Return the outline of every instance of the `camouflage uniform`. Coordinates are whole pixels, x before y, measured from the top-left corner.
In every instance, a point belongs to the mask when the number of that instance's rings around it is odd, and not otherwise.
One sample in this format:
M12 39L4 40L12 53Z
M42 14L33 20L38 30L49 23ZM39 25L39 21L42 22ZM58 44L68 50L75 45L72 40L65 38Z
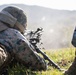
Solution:
M5 46L9 48L9 49L6 50L9 52L10 54L10 52L14 54L16 60L22 63L26 66L31 68L35 70L46 70L47 67L45 62L44 59L43 59L39 56L33 51L34 49L24 36L17 30L15 29L9 28L4 31L0 32L0 43ZM2 53L2 56L4 54L4 57L7 58L7 54L5 53ZM1 58L0 60L1 61ZM2 62L3 64L3 61ZM1 66L1 63L0 64Z
M17 61L22 63L23 64L27 67L33 70L46 70L47 68L47 66L45 60L38 55L35 51L33 46L30 44L26 38L27 37L24 37L22 33L23 33L23 32L26 28L26 17L22 11L23 10L16 9L18 8L10 7L6 7L0 14L0 45L1 43L4 47L5 45L6 50L4 49L3 48L1 52L0 50L0 61L2 61L0 64L0 66L5 64L6 61L9 62L10 58L14 57Z

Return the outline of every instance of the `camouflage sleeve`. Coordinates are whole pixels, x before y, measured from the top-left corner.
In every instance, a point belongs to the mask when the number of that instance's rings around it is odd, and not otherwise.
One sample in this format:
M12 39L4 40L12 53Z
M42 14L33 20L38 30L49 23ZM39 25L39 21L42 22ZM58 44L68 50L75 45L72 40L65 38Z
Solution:
M46 70L47 67L45 60L39 56L38 56L36 52L34 52L34 49L31 44L27 41L27 39L24 38L24 39L17 39L16 46L15 46L15 51L14 52L16 53L16 59L18 59L18 61L22 62L26 66L34 70ZM23 37L23 36L22 36ZM15 51L16 51L16 52Z

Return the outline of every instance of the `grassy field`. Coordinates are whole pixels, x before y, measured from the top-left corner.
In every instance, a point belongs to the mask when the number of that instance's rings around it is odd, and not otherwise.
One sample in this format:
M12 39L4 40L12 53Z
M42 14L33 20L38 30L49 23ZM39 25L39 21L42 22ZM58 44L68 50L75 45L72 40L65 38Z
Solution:
M65 48L65 49L51 50L44 50L44 51L49 57L51 59L61 67L62 69L67 70L72 62L74 58L75 54L75 48ZM27 69L23 66L21 66L17 64L18 65L15 65L11 70L9 67L9 75L63 75L63 72L65 71L60 71L56 69L51 66L52 67L49 66L47 71L35 72L33 72Z

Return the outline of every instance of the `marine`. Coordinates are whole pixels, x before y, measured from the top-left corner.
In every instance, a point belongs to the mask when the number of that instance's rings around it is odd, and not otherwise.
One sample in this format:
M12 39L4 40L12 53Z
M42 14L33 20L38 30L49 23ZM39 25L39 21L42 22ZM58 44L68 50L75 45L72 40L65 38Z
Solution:
M21 8L14 6L8 6L4 8L3 8L1 12L0 13L0 71L9 64L13 57L17 62L18 62L22 63L24 66L32 70L38 71L39 69L39 71L44 70L44 72L47 68L47 64L43 58L38 55L35 51L35 49L30 43L24 35L24 31L26 33L25 31L27 26L27 17L25 13Z

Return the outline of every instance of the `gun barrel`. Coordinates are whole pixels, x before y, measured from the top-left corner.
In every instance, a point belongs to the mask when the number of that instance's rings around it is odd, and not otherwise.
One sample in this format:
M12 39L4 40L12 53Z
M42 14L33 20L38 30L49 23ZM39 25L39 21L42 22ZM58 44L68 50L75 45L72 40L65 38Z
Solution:
M60 67L55 63L54 64L54 60L53 62L46 54L45 56L45 53L38 49L37 48L37 52L42 54L45 60L48 60L50 65L54 66L56 68L61 71L62 71Z

